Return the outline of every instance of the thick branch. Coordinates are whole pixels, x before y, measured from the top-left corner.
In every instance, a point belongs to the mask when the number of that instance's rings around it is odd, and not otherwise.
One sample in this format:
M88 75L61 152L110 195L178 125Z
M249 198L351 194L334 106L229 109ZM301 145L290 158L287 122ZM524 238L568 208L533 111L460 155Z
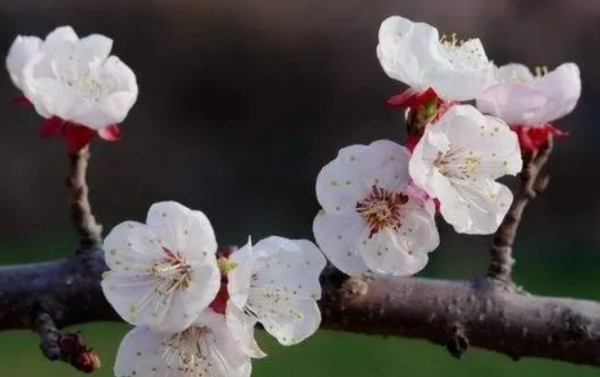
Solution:
M515 359L528 356L548 358L581 364L600 366L600 303L581 300L524 295L493 279L483 279L476 281L449 281L412 278L380 279L366 280L348 279L333 270L322 275L324 297L320 302L323 314L322 328L359 333L410 337L423 339L446 346L454 356L461 357L468 346L480 347L505 354ZM0 268L0 330L31 328L35 330L35 308L43 299L46 312L58 328L94 321L120 321L118 316L104 298L99 283L102 273L106 268L101 249L96 249L86 253L80 253L58 261Z
M545 175L541 175L541 171L547 161L552 150L553 142L551 135L547 144L538 151L533 153L524 154L523 169L520 174L521 182L519 189L515 195L513 202L506 216L492 239L491 254L491 262L488 271L488 276L503 282L509 283L512 281L511 277L514 260L512 256L514 243L517 233L525 208L531 200L535 199L537 195L545 190L549 182L549 176Z
M102 227L96 221L91 211L88 196L88 188L86 180L86 175L90 153L88 145L76 153L69 156L70 160L70 173L67 182L69 189L70 208L71 218L80 238L80 245L81 249L86 249L101 241L101 237Z

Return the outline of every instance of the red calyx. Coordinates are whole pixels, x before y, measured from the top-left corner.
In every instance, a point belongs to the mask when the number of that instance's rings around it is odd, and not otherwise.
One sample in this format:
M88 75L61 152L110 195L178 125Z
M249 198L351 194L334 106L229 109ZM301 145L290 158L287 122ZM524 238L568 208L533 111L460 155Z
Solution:
M390 107L411 108L415 108L421 105L427 104L439 98L436 92L432 88L428 88L425 92L418 92L411 88L408 88L401 93L392 97L388 99L387 103Z
M69 122L55 116L47 119L45 119L39 132L40 137L46 138L62 136L66 144L69 153L74 154L78 152L89 144L97 133L102 139L109 141L115 141L121 139L121 132L117 124L108 125L97 131L80 124Z
M214 312L225 315L227 303L229 299L229 294L227 289L228 281L227 277L222 277L221 281L221 285L216 297L209 305L209 306Z
M534 126L528 125L515 125L510 128L517 134L520 146L522 152L534 152L545 146L551 136L563 137L568 135L568 133L561 130L548 123Z
M78 333L66 333L61 335L59 339L58 344L60 351L60 358L69 363L77 369L86 373L90 373L100 368L101 362L97 353L91 348L86 347L81 334L77 332Z
M21 107L28 107L32 105L32 103L24 96L20 96L15 98L10 102L15 105Z

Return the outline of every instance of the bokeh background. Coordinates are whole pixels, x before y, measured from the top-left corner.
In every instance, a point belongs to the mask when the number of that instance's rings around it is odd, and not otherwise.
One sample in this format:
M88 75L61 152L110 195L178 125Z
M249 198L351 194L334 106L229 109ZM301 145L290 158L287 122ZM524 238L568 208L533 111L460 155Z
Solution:
M377 31L382 20L393 13L432 23L447 33L482 37L489 56L498 63L516 61L553 68L564 61L576 61L582 70L583 96L574 114L558 122L571 136L558 142L549 167L553 182L546 194L529 208L518 238L516 280L534 293L600 299L600 285L597 272L600 261L600 205L597 182L600 177L598 106L600 86L600 3L596 0L367 0L223 0L217 1L195 0L3 0L0 4L0 47L6 52L17 34L44 35L58 25L72 24L81 36L95 31L115 38L114 51L137 72L141 96L123 126L125 138L117 143L94 142L90 173L91 199L97 217L108 229L124 219L143 219L150 203L171 198L208 213L221 243L241 244L250 234L256 240L271 233L294 238L311 238L311 222L318 208L314 194L314 180L320 168L343 146L386 138L400 141L404 134L402 113L384 107L384 100L404 87L384 76L375 54ZM40 120L33 111L14 107L9 101L18 94L6 74L0 88L0 265L58 258L73 251L75 238L68 219L65 184L68 163L63 146L58 140L41 140L36 136ZM440 347L419 341L323 332L298 346L284 349L263 338L271 357L254 363L254 376L318 377L457 376L594 376L595 370L552 361L526 360L516 362L485 351L472 350L460 361L454 360ZM442 243L423 275L448 278L470 278L486 267L488 238L459 236L441 222ZM24 332L0 333L0 376L29 377L79 376L69 366L49 363L38 350L37 336ZM112 376L112 361L127 326L107 323L79 326L105 362L97 377Z

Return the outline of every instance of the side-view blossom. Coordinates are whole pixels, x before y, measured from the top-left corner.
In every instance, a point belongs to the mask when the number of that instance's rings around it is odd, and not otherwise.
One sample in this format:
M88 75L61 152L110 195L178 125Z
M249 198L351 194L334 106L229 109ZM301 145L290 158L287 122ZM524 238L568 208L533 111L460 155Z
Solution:
M176 202L168 201L154 204L150 207L145 224L132 221L123 222L112 229L104 241L105 258L109 269L103 276L102 289L108 301L124 320L134 325L149 326L156 330L174 332L184 330L206 309L216 296L220 286L220 273L216 259L217 243L210 222L202 212L191 210Z
M517 135L499 118L484 115L471 105L457 105L452 107L435 123L428 125L423 136L414 149L409 166L410 174L415 183L432 197L439 201L441 213L445 220L452 225L457 232L471 234L489 234L496 231L506 214L514 197L509 189L495 180L505 175L515 175L522 170L522 160Z
M406 148L387 140L380 140L367 145L353 145L340 150L337 157L321 169L316 181L316 194L322 209L316 217L313 224L314 236L322 251L337 268L349 275L358 275L368 272L389 275L412 275L423 269L428 261L428 253L438 247L439 237L434 218L434 205L431 199L416 195L411 187L408 166L410 153Z
M581 94L581 86L580 71L576 63L564 63L549 73L546 69L538 68L535 75L525 66L521 64L511 63L498 68L496 72L497 83L489 88L477 98L477 106L480 111L499 117L509 124L519 134L522 149L536 149L547 141L549 135L561 135L563 132L554 127L550 123L572 112L576 105Z
M196 376L219 377L250 377L252 368L251 360L236 343L229 330L224 317L208 310L201 313L189 327L179 332L172 333L154 331L146 326L136 327L127 334L122 341L117 354L114 368L114 372L117 377L134 376L160 376L179 377Z
M70 26L64 26L56 29L48 35L44 41L36 37L28 36L18 36L10 49L6 62L7 68L15 86L22 90L25 97L45 120L40 134L45 137L63 135L70 153L76 152L88 144L96 133L105 140L116 140L120 138L118 124L122 122L137 99L138 89L136 77L132 70L116 56L110 55L113 40L97 33L80 39Z
M251 357L261 357L265 355L253 339L252 332L246 329L253 329L256 323L260 322L268 333L272 335L283 345L295 345L315 333L321 323L321 314L316 302L321 298L321 289L319 277L326 264L325 258L317 246L307 240L292 240L275 236L271 236L260 241L252 246L250 240L247 245L235 251L229 258L237 266L228 273L228 287L229 297L226 314L228 323L234 336L247 336L247 339L236 339L242 345L246 345L245 352Z
M446 101L462 101L474 99L492 83L495 67L488 59L480 39L469 39L463 42L458 40L455 35L440 38L438 30L429 24L411 21L399 16L391 16L382 22L378 36L377 56L385 73L391 78L404 83L410 87L406 91L390 100L390 104L400 106L412 106L429 103L436 95Z

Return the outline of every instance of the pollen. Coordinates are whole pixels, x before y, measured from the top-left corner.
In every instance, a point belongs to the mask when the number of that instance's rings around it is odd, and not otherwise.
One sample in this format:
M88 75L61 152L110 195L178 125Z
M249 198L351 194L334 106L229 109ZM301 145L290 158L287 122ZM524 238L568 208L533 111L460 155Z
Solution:
M369 238L384 228L398 229L401 225L401 206L408 202L408 196L401 192L397 192L384 189L373 184L371 193L361 201L357 203L356 208L357 213L366 221L370 229Z

